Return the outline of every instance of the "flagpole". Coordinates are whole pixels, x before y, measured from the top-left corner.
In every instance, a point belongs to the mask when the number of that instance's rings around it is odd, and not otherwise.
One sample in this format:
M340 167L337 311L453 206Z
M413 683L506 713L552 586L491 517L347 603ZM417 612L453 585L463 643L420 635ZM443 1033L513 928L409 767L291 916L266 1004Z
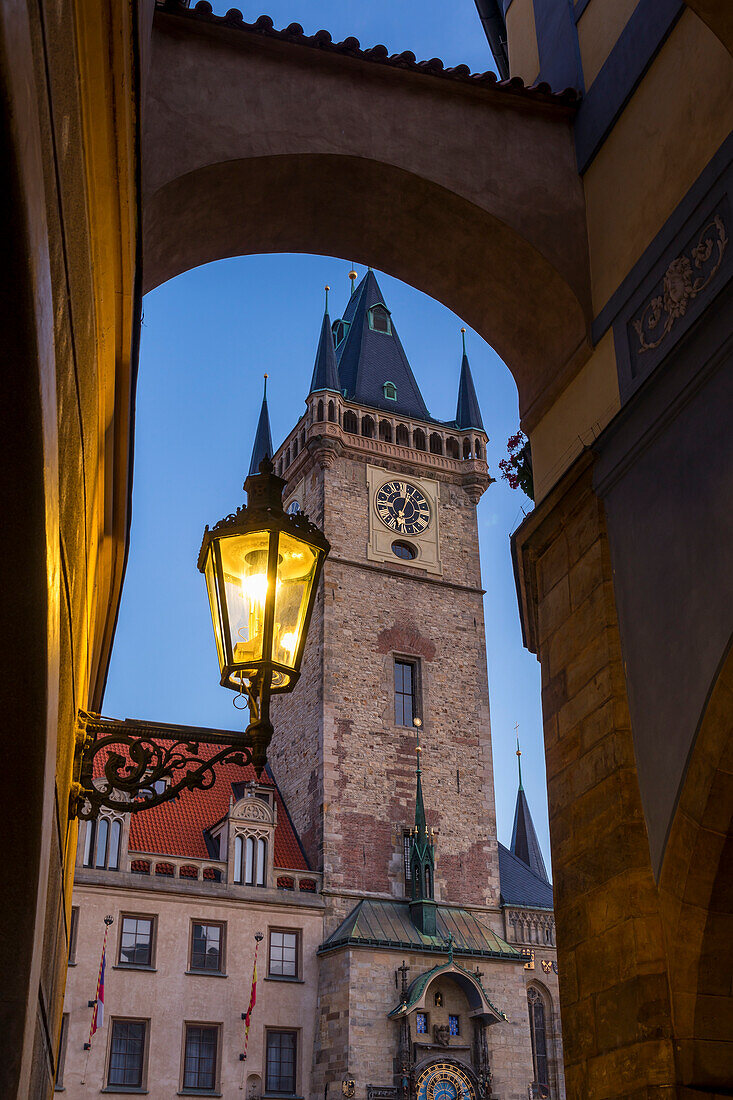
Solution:
M244 1039L244 1052L239 1056L242 1063L242 1076L240 1084L240 1090L244 1089L247 1055L251 1016L256 1000L257 968L257 958L259 945L264 937L260 931L255 934L255 947L253 967L253 974L249 1006L246 1014L242 1014L242 1018L245 1022Z
M113 918L110 914L104 917L105 928L96 989L94 1000L89 1002L89 1007L93 1009L88 1041L84 1044L84 1048L87 1052L84 1067L81 1084L85 1084L86 1074L90 1055L92 1038L97 1029L97 1025L99 1001L100 987L102 983L105 965L106 947L109 929L113 922Z

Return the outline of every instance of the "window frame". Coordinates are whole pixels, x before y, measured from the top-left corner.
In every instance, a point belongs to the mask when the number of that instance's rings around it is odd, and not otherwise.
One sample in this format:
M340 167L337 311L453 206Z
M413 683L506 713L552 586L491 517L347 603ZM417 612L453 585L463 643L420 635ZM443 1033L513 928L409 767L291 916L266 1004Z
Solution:
M391 313L383 303L378 302L368 309L368 322L370 330L383 335L392 335L393 331L391 317ZM381 329L374 326L374 316L375 310L383 311L386 321L387 329Z
M80 906L72 906L70 914L70 918L68 944L68 953L67 966L77 966L76 956Z
M298 928L274 926L268 927L267 944L267 979L276 981L297 982L303 982L301 970L302 962L302 930ZM272 973L272 934L295 935L295 975Z
M269 864L269 843L270 837L263 836L253 832L237 832L234 839L234 849L232 874L234 884L267 889ZM251 878L248 871L248 844L252 841Z
M156 970L157 928L157 914L131 912L119 913L119 930L117 944L117 959L114 969L153 971ZM150 936L150 962L146 964L122 961L122 939L124 932L124 923L126 919L143 920L151 921Z
M535 1083L545 1088L549 1091L551 1087L550 1080L550 1037L551 1033L550 1020L550 1009L547 998L542 990L532 983L527 988L527 1001L529 1020L534 1079ZM542 1031L544 1047L543 1055L538 1055L537 1048L537 1035L535 1015L535 1009L538 1003L542 1011ZM544 1080L540 1080L538 1058L544 1059ZM529 999L533 993L535 1001Z
M119 817L102 814L97 818L88 820L84 838L84 847L82 855L82 867L91 870L100 870L119 871L122 851L122 821ZM97 863L97 850L99 842L99 832L101 824L105 826L104 854L103 863ZM116 849L114 866L111 865L110 857L113 834L116 838Z
M429 1038L430 1024L430 1013L424 1010L418 1010L415 1015L415 1032L416 1036L423 1035L427 1038ZM419 1017L423 1017L425 1021L425 1031L419 1031L417 1022Z
M196 975L221 977L226 975L227 922L203 919L191 918L190 922L189 939L188 966L187 973ZM196 967L193 962L194 946L194 930L196 926L211 927L218 927L220 931L219 952L219 965L217 969Z
M64 1012L62 1016L56 1060L54 1083L54 1091L65 1091L63 1080L65 1065L65 1061L68 1043L69 1012Z
M455 1013L448 1013L448 1021L449 1035L452 1037L461 1037L460 1015ZM451 1031L451 1020L455 1020L456 1031Z
M134 1093L147 1093L148 1058L150 1041L150 1019L137 1016L113 1016L109 1022L109 1034L104 1075L104 1085L102 1091L107 1092ZM136 1085L118 1084L110 1080L115 1024L139 1023L143 1025L143 1047L141 1063L140 1084Z
M418 717L423 718L422 711L422 685L421 662L419 657L395 653L393 657L393 697L394 725L399 728L414 729L414 719ZM411 715L409 723L398 719L398 696L406 697L407 693L403 691L398 691L397 665L407 666L411 668L412 683L411 688ZM404 702L402 708L402 716L404 720Z
M179 1095L200 1095L204 1096L221 1095L222 1022L222 1021L183 1020L181 1064L179 1082ZM186 1061L188 1037L190 1028L212 1029L216 1035L216 1046L214 1070L214 1083L211 1088L200 1086L189 1086L185 1085L186 1075Z
M265 1031L264 1052L264 1096L271 1096L294 1097L298 1095L298 1088L300 1076L300 1067L299 1063L301 1042L300 1037L300 1029L283 1027L274 1028L266 1027ZM271 1035L293 1034L295 1041L293 1063L293 1091L288 1091L280 1087L270 1089L269 1076L269 1044Z

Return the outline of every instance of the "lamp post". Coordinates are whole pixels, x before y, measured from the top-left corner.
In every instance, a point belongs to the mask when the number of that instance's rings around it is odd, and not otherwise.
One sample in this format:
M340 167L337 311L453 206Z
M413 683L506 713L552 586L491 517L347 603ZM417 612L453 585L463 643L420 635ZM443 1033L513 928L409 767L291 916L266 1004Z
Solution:
M269 716L271 695L292 691L299 678L304 646L316 596L318 582L330 545L321 531L303 513L286 513L282 506L282 491L286 482L274 474L271 459L265 455L259 466L259 473L250 474L243 485L248 497L247 504L217 523L211 530L206 526L197 567L205 575L220 671L221 685L246 696L251 720L246 732L256 770L260 774L266 763L268 746L274 731Z
M119 721L86 711L79 711L73 781L70 794L70 815L94 819L103 807L138 813L175 798L186 789L206 789L214 785L216 763L253 764L259 776L267 763L267 751L273 732L269 711L271 695L292 691L297 683L320 575L330 546L322 532L302 513L286 514L281 504L285 481L274 475L265 400L250 473L244 484L248 497L247 503L205 531L197 565L206 580L220 670L220 683L246 697L251 719L246 731L226 731L131 720ZM258 448L264 453L257 464ZM202 753L201 744L212 747Z

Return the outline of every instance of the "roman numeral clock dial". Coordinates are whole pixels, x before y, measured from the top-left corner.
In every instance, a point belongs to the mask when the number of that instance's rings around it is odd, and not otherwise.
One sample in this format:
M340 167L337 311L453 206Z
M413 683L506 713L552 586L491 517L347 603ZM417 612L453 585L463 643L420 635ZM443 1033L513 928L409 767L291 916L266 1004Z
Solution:
M375 503L377 514L386 527L397 534L418 536L427 529L431 520L430 505L420 489L406 481L394 480L382 485L376 493Z

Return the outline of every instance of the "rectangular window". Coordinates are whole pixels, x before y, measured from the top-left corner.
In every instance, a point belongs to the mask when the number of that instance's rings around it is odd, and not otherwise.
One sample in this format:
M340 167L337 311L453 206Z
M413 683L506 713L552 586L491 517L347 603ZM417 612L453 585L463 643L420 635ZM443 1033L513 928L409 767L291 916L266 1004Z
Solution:
M449 1034L452 1036L460 1036L459 1015L449 1015L448 1019L449 1021Z
M192 927L190 969L214 973L221 973L223 969L224 929L223 924L208 924L193 922Z
M271 930L269 936L269 975L276 977L285 977L298 978L298 932L277 931Z
M146 1021L117 1019L112 1021L107 1087L120 1086L131 1088L143 1088L143 1079L146 1038Z
M295 1094L296 1088L296 1069L297 1033L293 1031L268 1031L266 1038L266 1091L287 1094Z
M78 925L79 911L79 907L72 907L70 924L69 929L69 934L68 947L69 945L68 962L71 966L76 964L76 949Z
M68 1029L69 1013L64 1013L62 1017L57 1058L55 1084L55 1090L61 1090L64 1088L63 1081L64 1067L68 1035Z
M217 1066L218 1026L186 1025L183 1090L212 1091L216 1090Z
M427 1035L428 1031L428 1020L427 1013L421 1012L416 1012L416 1033L420 1035Z
M120 966L141 967L152 967L154 918L150 917L140 917L132 915L123 915L121 923L121 933L118 963Z
M412 727L414 718L417 714L416 698L417 680L417 663L396 658L394 663L395 675L395 725Z

